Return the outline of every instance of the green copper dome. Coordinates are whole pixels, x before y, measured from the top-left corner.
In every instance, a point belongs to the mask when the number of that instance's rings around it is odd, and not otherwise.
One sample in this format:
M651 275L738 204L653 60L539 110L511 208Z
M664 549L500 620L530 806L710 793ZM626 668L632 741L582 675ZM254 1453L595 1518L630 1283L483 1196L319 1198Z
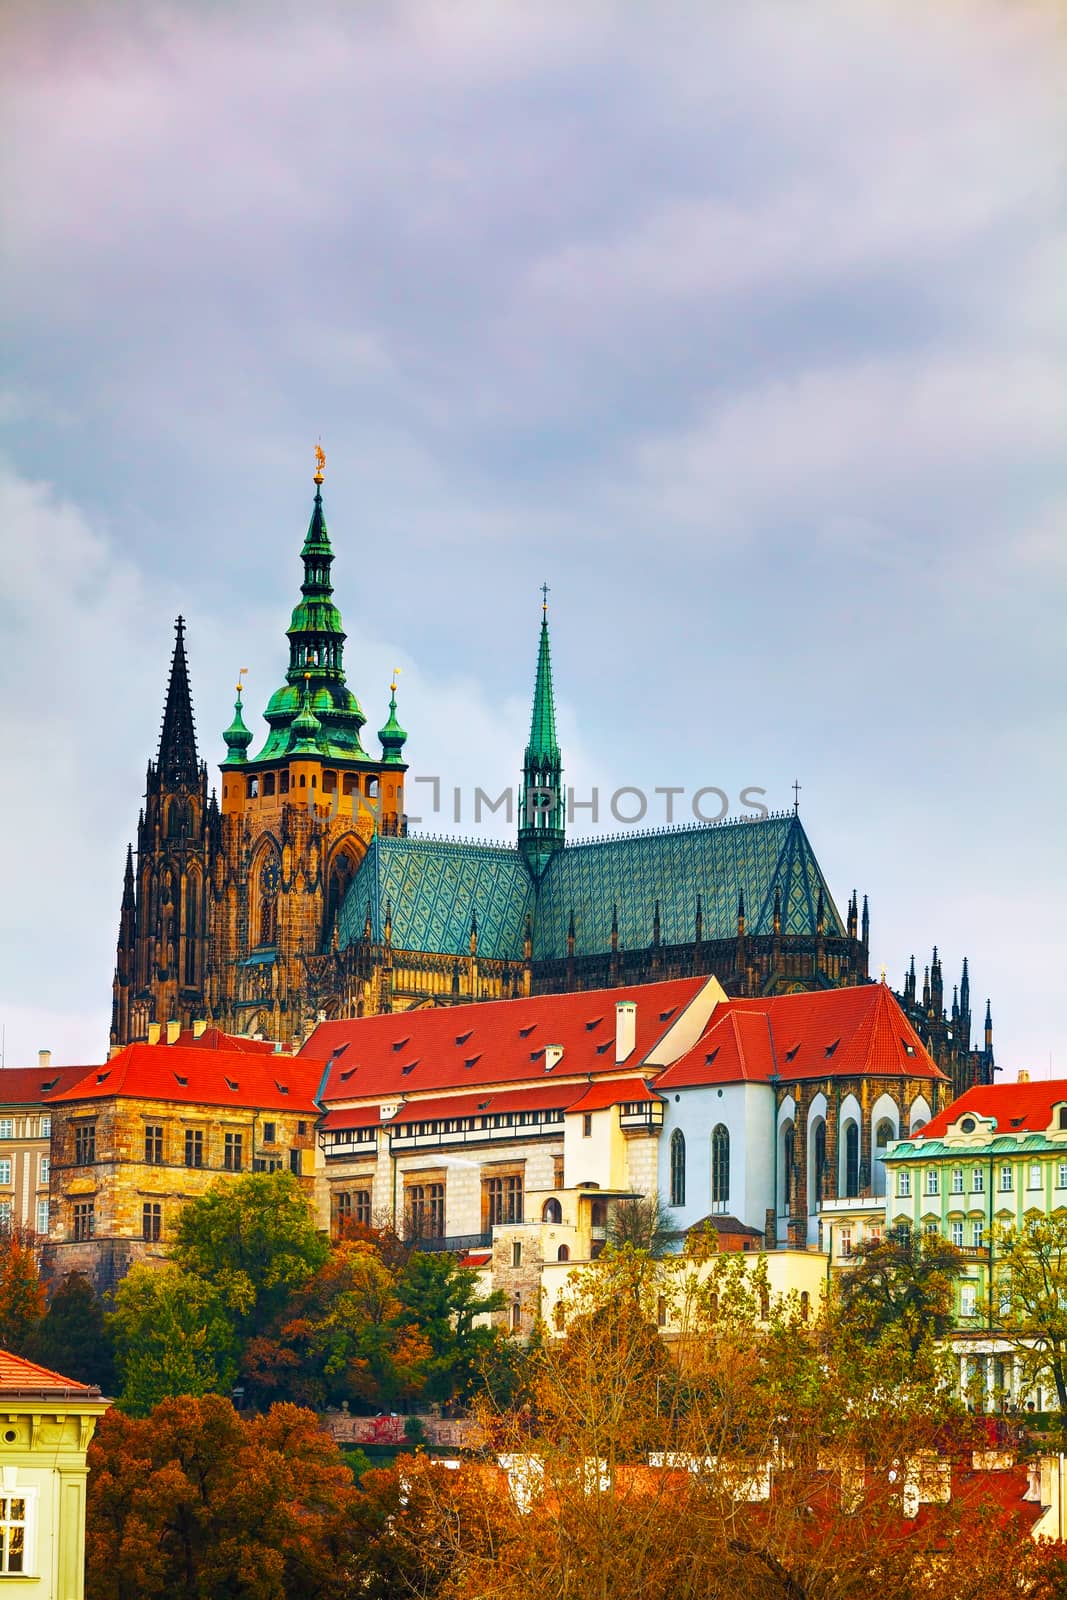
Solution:
M305 684L302 700L301 708L290 727L291 740L290 749L293 754L321 754L321 742L322 724L312 708L310 682Z
M391 764L401 764L403 747L408 735L399 725L396 715L396 681L391 684L391 694L388 719L379 732L378 736L382 746L383 762Z
M240 686L238 686L233 720L222 736L229 752L222 765L234 765L246 763L247 751L253 739L253 735L244 722L242 712L242 698Z
M305 574L287 633L291 652L285 682L272 696L264 714L270 730L264 746L253 760L258 763L281 759L294 751L298 734L297 723L306 710L318 724L317 751L328 760L368 760L359 735L366 719L357 698L347 686L343 666L343 647L346 636L338 608L333 604L331 574L333 554L324 517L320 481L318 474L312 514L301 553Z

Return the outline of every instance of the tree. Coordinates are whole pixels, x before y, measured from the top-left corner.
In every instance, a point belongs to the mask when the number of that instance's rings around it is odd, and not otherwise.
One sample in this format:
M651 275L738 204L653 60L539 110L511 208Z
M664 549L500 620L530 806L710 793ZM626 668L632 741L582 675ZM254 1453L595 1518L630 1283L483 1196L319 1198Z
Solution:
M283 1308L291 1292L307 1281L324 1263L330 1250L325 1235L318 1230L309 1204L294 1175L278 1172L248 1175L236 1181L220 1182L185 1206L180 1214L173 1257L178 1265L218 1288L230 1304L240 1308L236 1324L243 1336L263 1333Z
M5 1224L0 1227L0 1347L17 1354L26 1354L45 1309L45 1289L40 1280L37 1251L33 1236L16 1226Z
M842 1319L855 1334L875 1344L888 1333L904 1341L915 1359L931 1340L942 1338L953 1326L954 1285L964 1270L966 1259L961 1251L937 1235L919 1234L905 1228L894 1229L881 1240L856 1246L857 1265L842 1276L840 1283L840 1307Z
M999 1331L1011 1343L1028 1387L1055 1387L1060 1413L1067 1413L1067 1216L1028 1218L1020 1229L1001 1231L997 1245L998 1269L995 1291L999 1301Z
M72 1271L53 1290L46 1312L31 1338L29 1352L33 1359L63 1375L84 1383L96 1385L106 1394L111 1394L116 1383L111 1336L106 1324L103 1303L85 1274Z
M635 1197L617 1202L610 1216L607 1241L616 1250L628 1245L656 1257L664 1255L677 1237L673 1213L657 1191L644 1197Z
M350 1521L359 1495L337 1448L310 1413L288 1405L275 1406L267 1416L241 1419L225 1399L209 1397L165 1400L145 1419L132 1419L112 1410L102 1418L90 1450L87 1513L87 1600L205 1600L216 1595L238 1600L339 1600L356 1593L357 1558Z
M501 1291L481 1296L476 1272L460 1266L449 1252L414 1253L397 1278L396 1291L399 1307L396 1328L414 1327L428 1344L428 1355L422 1366L422 1393L427 1400L444 1401L468 1396L480 1381L481 1370L502 1336L489 1325L476 1326L477 1320L505 1304Z
M171 1263L159 1268L135 1263L116 1290L114 1311L107 1317L121 1385L120 1406L132 1415L144 1416L163 1399L185 1395L197 1397L231 1388L237 1374L239 1345L235 1323L241 1308L232 1304L215 1286Z

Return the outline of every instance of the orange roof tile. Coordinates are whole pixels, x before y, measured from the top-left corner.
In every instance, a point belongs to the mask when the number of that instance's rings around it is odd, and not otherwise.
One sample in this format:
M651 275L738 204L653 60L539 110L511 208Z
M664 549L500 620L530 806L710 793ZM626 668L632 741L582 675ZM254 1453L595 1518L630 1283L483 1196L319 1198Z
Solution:
M656 1102L661 1098L650 1091L644 1079L613 1076L592 1083L583 1096L572 1103L568 1109L573 1112L589 1112L631 1102Z
M52 1396L80 1396L95 1398L99 1396L99 1389L72 1380L7 1351L0 1350L0 1394L11 1393L30 1395L44 1394Z
M762 998L735 998L717 1007L697 1044L656 1081L661 1089L716 1083L852 1076L944 1078L892 993L883 983Z
M88 1066L75 1066L42 1068L38 1066L23 1068L6 1068L0 1071L0 1105L41 1105L47 1095L64 1090L93 1069Z
M315 1095L326 1063L313 1058L250 1055L241 1052L138 1043L129 1045L101 1066L88 1069L80 1079L47 1097L48 1105L119 1097L211 1105L229 1105L252 1109L316 1113Z
M326 1102L367 1097L391 1099L414 1092L503 1083L517 1084L544 1074L544 1050L550 1044L564 1047L556 1072L561 1077L628 1069L631 1074L709 982L704 976L615 989L543 996L320 1023L300 1053L330 1058L329 1076L322 1097ZM623 1063L615 1062L615 1003L628 1000L636 1004L635 1048Z
M191 1029L182 1029L171 1047L230 1050L250 1054L287 1055L291 1052L279 1051L273 1041L228 1034L216 1027L210 1027L197 1034ZM168 1041L160 1040L162 1044Z
M969 1112L985 1118L994 1117L999 1133L1046 1131L1053 1122L1053 1109L1058 1103L1067 1102L1067 1080L1045 1080L1026 1083L1006 1083L972 1087L935 1116L920 1132L910 1135L912 1139L940 1138L962 1116Z

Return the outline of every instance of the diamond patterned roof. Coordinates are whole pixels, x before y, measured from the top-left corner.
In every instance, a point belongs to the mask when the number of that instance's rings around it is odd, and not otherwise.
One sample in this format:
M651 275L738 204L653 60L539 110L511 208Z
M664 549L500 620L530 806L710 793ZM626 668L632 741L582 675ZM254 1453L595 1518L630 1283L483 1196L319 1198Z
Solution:
M533 914L533 959L565 957L570 916L574 912L577 954L609 950L613 908L617 906L620 949L650 945L658 900L663 944L685 944L694 939L697 895L701 895L704 939L734 938L739 893L744 893L747 932L756 936L772 934L775 887L781 887L783 935L815 934L818 893L823 895L826 936L843 936L845 928L798 816L792 812L761 819L632 834L571 845L555 854L536 893L518 850L507 847L414 837L375 837L340 912L339 942L343 946L361 939L369 908L374 939L381 939L386 901L391 902L393 943L397 948L462 955L468 952L472 909L477 917L480 956L521 959L525 915Z

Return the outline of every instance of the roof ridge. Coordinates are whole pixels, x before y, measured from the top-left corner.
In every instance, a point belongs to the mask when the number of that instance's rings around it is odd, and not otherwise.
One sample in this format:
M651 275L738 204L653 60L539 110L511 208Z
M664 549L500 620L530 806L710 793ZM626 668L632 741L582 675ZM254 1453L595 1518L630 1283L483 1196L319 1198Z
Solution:
M633 839L701 832L753 825L764 825L770 822L793 819L794 813L790 810L770 811L761 816L730 816L713 820L696 820L645 828L630 828L618 833L598 833L582 838L568 839L565 846L566 850L581 850L597 844L622 842Z

